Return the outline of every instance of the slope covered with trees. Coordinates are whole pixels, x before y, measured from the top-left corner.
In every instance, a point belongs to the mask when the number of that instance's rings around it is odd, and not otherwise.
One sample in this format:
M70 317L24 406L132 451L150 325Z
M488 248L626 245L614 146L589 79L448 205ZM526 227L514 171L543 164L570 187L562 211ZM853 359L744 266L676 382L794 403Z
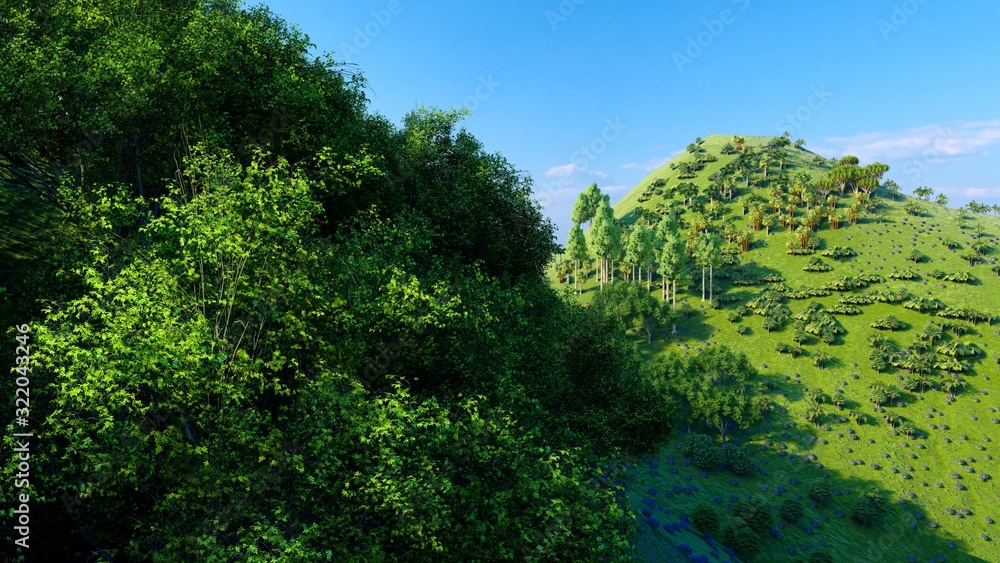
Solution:
M783 138L710 136L691 144L687 151L654 172L614 205L615 224L603 231L630 242L635 232L652 231L653 261L643 263L645 278L633 277L641 259L637 252L574 253L570 272L564 255L555 256L552 281L577 284L578 300L613 313L630 310L635 320L646 297L675 312L651 337L645 329L631 333L659 390L679 406L674 425L684 437L633 465L628 481L634 509L645 521L637 550L639 558L736 556L767 561L836 560L993 560L995 556L995 437L1000 407L994 400L1000 313L1000 267L997 263L998 207L975 202L955 210L929 186L912 187L907 197L885 164L860 162L852 156L826 160ZM602 287L589 277L605 262L620 272L617 282ZM592 186L580 194L580 202L601 197L599 187ZM755 531L752 521L768 517L773 523ZM599 235L583 228L576 236L588 241Z
M0 20L0 67L10 79L0 86L0 152L4 201L34 201L8 213L30 213L32 221L5 233L4 326L28 326L31 359L16 362L30 380L28 428L7 426L1 452L5 492L18 470L12 432L31 430L31 551L14 545L15 532L3 522L5 556L49 560L480 560L523 559L562 561L628 558L636 520L623 506L620 455L650 451L670 432L670 406L657 399L633 345L618 329L617 320L563 299L544 280L543 270L554 248L553 229L531 197L531 182L459 127L461 113L429 109L413 111L400 128L366 111L363 78L331 60L309 58L307 39L263 8L247 9L227 0L126 3L109 0L85 3L5 2ZM17 507L14 495L4 495L4 514ZM13 398L14 377L7 377L1 392Z

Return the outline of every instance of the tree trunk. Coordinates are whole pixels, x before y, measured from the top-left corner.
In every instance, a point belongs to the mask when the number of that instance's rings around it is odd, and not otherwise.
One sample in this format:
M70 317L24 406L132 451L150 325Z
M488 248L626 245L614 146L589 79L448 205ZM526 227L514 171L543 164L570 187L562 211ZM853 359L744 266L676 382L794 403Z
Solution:
M709 272L710 272L709 283L709 300L711 301L714 295L713 290L714 292L713 279L714 267L710 265Z
M673 286L672 305L672 310L676 312L676 277L673 281Z
M701 301L705 301L705 289L706 291L705 282L705 268L703 265L702 272L702 292Z

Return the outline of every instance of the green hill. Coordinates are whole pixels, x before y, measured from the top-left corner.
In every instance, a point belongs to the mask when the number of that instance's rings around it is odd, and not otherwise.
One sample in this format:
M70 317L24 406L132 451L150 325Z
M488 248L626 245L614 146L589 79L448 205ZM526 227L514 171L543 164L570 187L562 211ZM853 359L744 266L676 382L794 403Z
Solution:
M614 205L615 216L628 225L636 221L635 209L639 206L653 208L658 203L664 203L671 198L652 193L648 202L643 201L643 193L660 179L669 187L684 182L694 183L699 189L705 189L710 183L708 178L736 159L739 153L723 154L721 149L733 140L733 135L712 134L704 138L697 153L683 152L646 176ZM818 177L829 168L824 159L804 148L787 147L783 152L788 156L784 169L807 173L812 177ZM716 161L702 163L705 168L695 172L694 178L678 178L683 172L683 165L696 165L698 159L706 156L717 158ZM744 136L744 144L751 147L758 148L765 146L774 137L754 136ZM817 158L823 160L824 164L817 164Z
M806 485L827 478L836 493L829 507L809 507L798 524L773 529L763 542L768 561L800 561L821 546L837 560L893 561L920 560L996 561L1000 495L997 441L1000 437L1000 280L996 261L1000 222L998 218L875 189L874 206L859 207L856 224L848 219L856 199L850 188L820 205L827 210L832 202L843 220L833 230L827 211L811 234L811 248L803 251L793 231L775 219L791 210L795 221L805 218L808 206L789 193L798 175L802 183L814 183L829 172L830 163L803 149L785 145L783 170L773 163L765 181L760 166L746 171L731 199L715 192L709 177L739 156L720 152L731 136L711 135L693 153L685 152L649 175L613 206L624 228L674 209L686 234L702 212L709 218L707 230L722 234L751 233L748 252L728 240L723 254L729 264L715 269L715 303L701 300L701 269L696 267L677 293L678 307L692 311L677 324L676 337L663 328L650 345L637 333L635 341L645 359L676 353L684 357L721 343L747 354L768 384L759 390L771 399L775 408L763 424L736 436L758 452L756 473L741 478L721 469L700 474L673 445L635 465L629 494L637 513L654 503L653 517L661 524L675 523L699 504L708 504L724 515L735 496L757 495L774 507L798 494L808 504ZM672 531L640 525L639 556L652 562L685 543L704 555L710 549L693 530ZM891 504L888 516L880 526L864 529L847 517L860 492L872 485L884 491ZM755 308L766 291L791 313L769 330ZM774 226L757 231L740 204L755 201ZM877 407L872 400L874 382L897 387L900 395ZM589 302L599 290L591 273L579 298ZM872 328L891 315L903 324L897 331ZM709 161L689 179L678 176L699 158ZM683 181L698 187L693 201L677 190ZM766 137L745 137L745 144L757 148L772 140ZM804 417L812 410L809 393L821 400L811 422ZM884 352L873 352L872 336L882 335ZM777 209L770 204L775 188L783 195ZM721 202L713 220L706 206ZM863 415L866 422L857 425L850 413ZM789 254L788 244L800 250L810 254ZM657 277L651 292L659 298Z

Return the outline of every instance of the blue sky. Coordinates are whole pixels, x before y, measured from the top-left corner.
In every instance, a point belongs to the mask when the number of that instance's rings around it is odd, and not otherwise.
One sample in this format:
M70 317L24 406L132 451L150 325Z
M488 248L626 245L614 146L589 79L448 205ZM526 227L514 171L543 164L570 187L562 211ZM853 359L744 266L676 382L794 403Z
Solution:
M492 152L498 152L534 178L537 196L565 239L575 195L593 181L616 201L642 178L698 137L710 134L777 135L787 130L807 141L806 147L825 156L859 155L863 164L877 159L891 165L889 174L907 193L924 184L948 195L953 206L970 201L1000 203L1000 38L993 28L1000 19L1000 2L917 0L788 3L759 0L726 0L671 2L613 2L606 0L550 0L507 2L414 2L410 0L268 0L265 5L307 34L319 52L356 64L367 80L371 108L399 125L404 115L418 106L468 107L472 113L463 124Z

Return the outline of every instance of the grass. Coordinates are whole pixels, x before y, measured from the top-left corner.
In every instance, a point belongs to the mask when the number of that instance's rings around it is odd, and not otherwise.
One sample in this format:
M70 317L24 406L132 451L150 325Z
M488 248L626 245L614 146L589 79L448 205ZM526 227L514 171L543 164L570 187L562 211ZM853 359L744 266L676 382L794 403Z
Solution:
M798 561L809 555L800 548L823 541L834 560L903 561L908 554L920 561L943 554L951 561L997 561L1000 557L1000 528L985 519L1000 520L1000 424L990 421L1000 418L1000 378L996 378L1000 356L1000 324L971 323L904 308L900 303L860 305L862 314L835 316L847 332L829 346L811 334L799 358L775 353L776 343L793 344L794 319L769 334L762 326L763 317L750 315L738 323L728 322L725 316L763 291L766 286L734 287L716 277L716 293L736 293L741 300L716 310L700 299L700 271L693 273L689 291L678 291L678 305L688 301L699 313L678 325L678 339L661 330L650 346L637 334L634 341L644 359L667 353L691 354L706 346L724 344L744 352L775 386L770 396L777 408L763 427L737 437L752 446L764 471L729 484L730 473L715 469L702 479L693 467L680 467L683 457L672 444L636 466L628 493L641 524L636 556L650 561L673 557L680 542L693 546L696 553L708 554L710 549L693 530L671 534L661 529L651 531L640 514L650 487L663 491L695 484L696 493L651 498L672 512L657 518L665 523L703 502L725 511L725 503L715 505L715 497L758 495L773 505L794 494L805 495L805 485L814 478L829 478L833 487L852 490L825 509L807 508L804 523L814 519L822 523L811 536L793 525L782 530L783 540L768 536L760 561ZM844 221L835 232L825 221L816 232L823 248L850 247L859 253L855 258L821 258L834 268L828 272L803 272L812 256L789 256L784 248L791 235L785 229L773 228L770 236L754 232L756 243L749 253L738 255L742 264L755 263L779 271L790 288L817 287L839 278L867 273L887 277L894 270L912 269L921 276L913 281L891 280L865 288L786 302L794 316L815 300L829 310L845 295L861 295L870 290L903 289L915 296L936 299L953 308L970 307L995 317L1000 314L1000 280L986 263L970 267L960 256L972 242L978 224L989 242L1000 247L1000 220L979 214L960 227L957 210L923 201L923 217L907 216L902 206L912 198L886 201L883 224L866 215L857 226ZM899 368L878 373L868 365L870 323L892 313L909 327L886 334L898 348L907 348L928 322L947 321L969 329L961 338L947 332L943 341L975 342L985 354L967 359L972 365L961 374L966 384L953 401L941 390L901 394L901 405L886 405L883 413L875 413L868 399L868 385L876 381L897 385L909 374ZM873 484L885 491L892 504L889 515L880 527L867 531L834 511L847 511L857 494ZM820 388L828 398L840 387L847 402L842 412L827 401L823 421L816 427L802 418L807 406L803 391ZM637 195L655 178L662 177L674 184L668 165L652 173L615 205L616 214L626 224L634 220ZM922 437L893 436L882 415L900 415L915 425ZM717 150L730 137L710 136L702 146L720 159L699 173L696 184L727 161ZM971 272L979 282L968 284L932 279L928 274L935 269L950 273ZM810 172L811 153L790 148L791 173ZM852 408L867 415L870 423L859 426L838 420ZM729 204L725 219L741 229L749 228L734 202ZM579 299L587 303L598 290L591 275ZM821 351L832 357L827 367L819 370L811 359ZM930 259L916 264L905 259L914 247ZM788 462L790 456L817 455L817 463ZM951 473L958 472L965 490L956 490ZM943 242L951 238L963 246L950 251ZM850 191L838 203L841 211L852 201ZM971 514L951 516L946 510L966 508ZM740 323L751 330L746 336L736 333ZM782 496L772 493L779 484L788 489ZM664 461L673 454L677 473ZM650 474L649 462L658 463L657 475ZM785 444L788 454L779 456L778 444ZM992 477L983 483L976 477L982 472ZM973 473L957 463L967 459ZM666 198L654 197L647 206ZM859 438L850 439L848 428ZM998 256L995 249L986 258Z

